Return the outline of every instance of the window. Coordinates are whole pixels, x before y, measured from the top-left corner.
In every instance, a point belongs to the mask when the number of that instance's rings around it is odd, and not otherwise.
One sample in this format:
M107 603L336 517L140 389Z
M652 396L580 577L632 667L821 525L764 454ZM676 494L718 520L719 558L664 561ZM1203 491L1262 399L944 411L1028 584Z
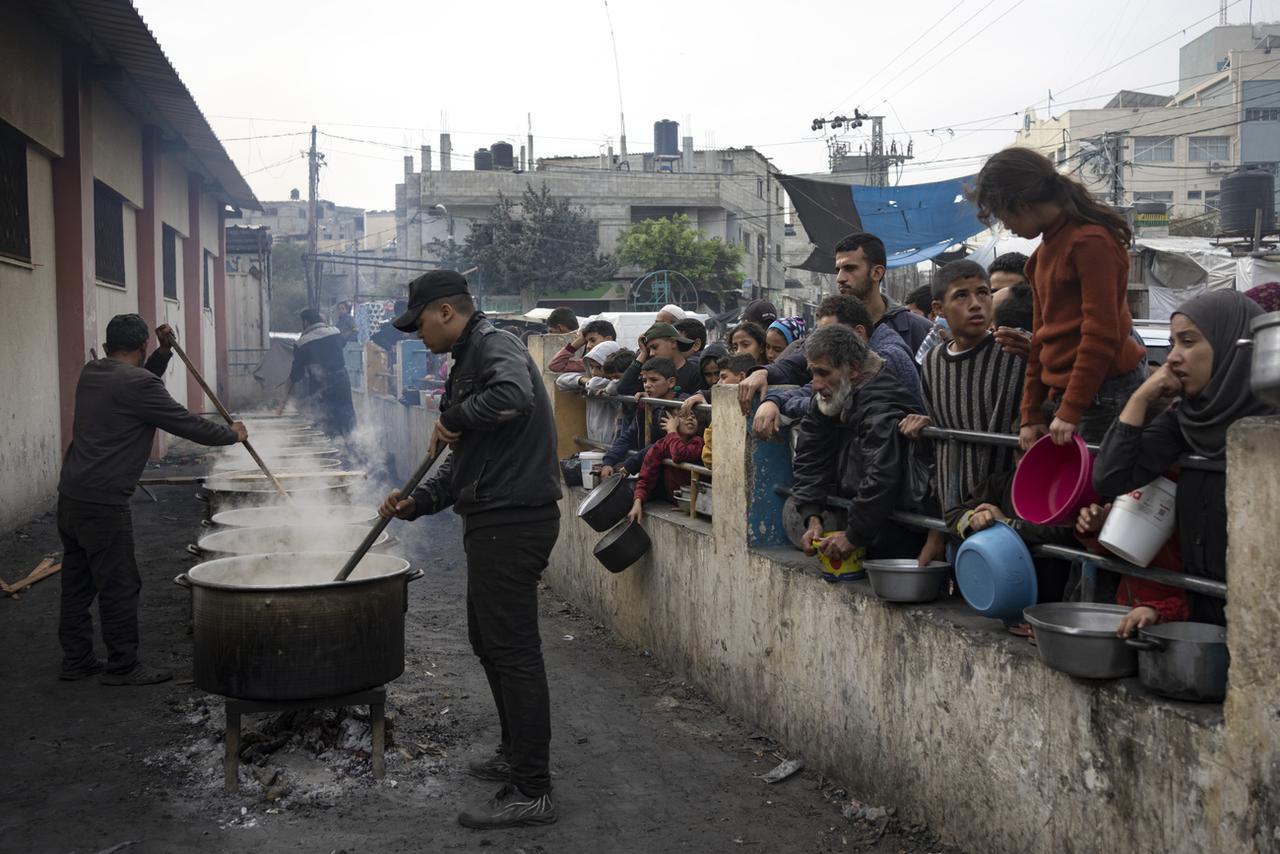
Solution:
M1270 121L1280 121L1280 108L1247 108L1245 111L1245 122Z
M122 287L126 286L124 253L123 216L123 198L100 181L94 181L94 219L95 275L99 281Z
M1230 136L1202 136L1189 138L1189 161L1196 162L1226 161L1230 159Z
M29 202L25 138L7 124L0 122L0 256L31 262Z
M163 294L166 299L178 300L177 270L178 234L175 230L167 225L162 226L163 282Z
M1172 203L1173 199L1173 191L1143 191L1141 192L1134 192L1133 198L1134 202L1149 201Z
M763 260L767 257L765 240L764 235L757 235L757 255L760 260Z
M1191 190L1187 192L1187 202L1200 201L1202 198L1202 191L1198 190Z
M1219 212L1219 191L1205 191L1204 201L1205 213Z
M764 198L764 182L763 178L757 177L757 189L758 197L762 199Z
M213 257L211 253L206 250L203 254L203 307L206 309L212 309L211 298L211 291L213 272Z
M775 258L776 262L781 263L782 261L782 248L780 244L775 244Z
M1173 162L1173 137L1133 137L1133 162Z

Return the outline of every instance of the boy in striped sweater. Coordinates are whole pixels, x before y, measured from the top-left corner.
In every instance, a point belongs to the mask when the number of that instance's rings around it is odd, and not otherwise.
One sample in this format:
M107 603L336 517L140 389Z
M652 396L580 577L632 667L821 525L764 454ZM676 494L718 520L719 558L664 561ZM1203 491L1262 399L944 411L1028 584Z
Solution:
M916 440L925 426L990 433L1018 434L1025 361L999 347L991 330L992 294L986 269L971 260L957 260L936 272L933 284L934 308L951 328L952 340L927 352L922 368L922 383L927 415L908 415L901 423L901 432ZM951 441L936 443L938 498L943 509L956 506L989 476L1014 468L1012 448ZM920 559L931 559L942 552L943 537L932 536Z

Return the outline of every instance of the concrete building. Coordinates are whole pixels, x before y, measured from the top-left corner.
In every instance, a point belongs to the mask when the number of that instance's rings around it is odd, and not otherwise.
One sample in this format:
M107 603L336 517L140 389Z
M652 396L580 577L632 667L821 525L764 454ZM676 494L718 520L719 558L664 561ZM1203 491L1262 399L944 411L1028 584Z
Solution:
M439 171L431 168L430 147L424 147L419 171L414 171L412 157L405 157L405 182L397 186L397 240L407 258L433 260L431 243L451 237L463 243L472 224L485 221L500 194L518 199L527 187L546 185L552 195L582 206L599 225L600 252L614 252L620 233L642 220L684 214L708 238L718 238L747 251L741 268L758 294L777 297L784 285L784 265L782 260L784 193L768 158L751 148L695 150L690 136L674 154L635 153L615 154L611 150L597 157L539 157L532 172L515 169L453 170L450 155L443 155ZM622 270L617 278L629 280L650 271ZM448 134L441 135L441 152L452 152Z
M275 242L290 242L305 245L307 241L308 203L296 189L290 192L290 199L278 201L263 201L261 211L244 210L239 224L247 226L261 226L269 229ZM345 251L362 244L365 232L365 212L363 208L338 205L329 200L317 199L317 247L320 252Z
M1181 47L1178 92L1168 95L1122 91L1101 109L1066 110L1058 115L1038 117L1030 110L1015 143L1037 149L1056 161L1062 171L1080 176L1099 197L1111 199L1112 181L1106 149L1110 143L1119 143L1124 204L1154 200L1169 204L1173 218L1186 218L1216 211L1222 175L1241 165L1259 165L1275 173L1280 169L1280 57L1272 56L1273 47L1280 47L1280 24L1218 26Z
M6 5L0 15L0 289L6 310L0 314L0 359L10 368L0 376L0 420L5 426L0 452L0 529L10 529L53 500L63 451L70 440L75 386L84 362L100 355L106 324L115 313L138 312L152 325L172 324L192 361L219 390L226 391L228 333L223 231L227 208L254 209L258 203L132 4L107 0L68 0L57 4L26 2ZM175 358L164 379L175 398L200 410L205 407L199 387Z

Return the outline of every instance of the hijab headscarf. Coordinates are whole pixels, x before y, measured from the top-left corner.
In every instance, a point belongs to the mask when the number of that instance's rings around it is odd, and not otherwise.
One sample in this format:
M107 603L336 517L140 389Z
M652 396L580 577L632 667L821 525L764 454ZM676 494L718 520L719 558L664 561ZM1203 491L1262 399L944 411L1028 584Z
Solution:
M778 319L772 322L768 328L780 331L788 345L806 336L807 326L803 317L788 317Z
M1268 282L1245 291L1245 295L1258 304L1264 313L1280 312L1280 282Z
M1196 453L1209 458L1221 458L1225 452L1227 428L1241 418L1272 413L1272 407L1254 397L1250 388L1251 351L1236 347L1237 340L1248 337L1250 321L1263 313L1260 307L1242 293L1230 290L1219 290L1202 294L1182 304L1174 313L1184 315L1197 326L1213 349L1213 366L1208 384L1195 398L1184 399L1176 409L1179 426L1186 441Z
M727 346L721 342L713 342L704 347L700 354L702 360L712 359L718 362L726 358L728 354Z

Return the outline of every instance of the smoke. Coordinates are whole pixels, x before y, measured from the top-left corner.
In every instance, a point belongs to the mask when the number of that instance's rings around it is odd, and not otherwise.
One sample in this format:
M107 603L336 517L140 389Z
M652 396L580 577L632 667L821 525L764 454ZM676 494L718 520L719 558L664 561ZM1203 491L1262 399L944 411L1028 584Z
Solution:
M189 570L188 574L194 581L248 587L294 586L330 583L350 554L348 550L302 554L278 553L257 554L224 558L203 563ZM393 574L407 569L409 565L405 559L391 555L371 553L363 559L350 578L356 580Z

